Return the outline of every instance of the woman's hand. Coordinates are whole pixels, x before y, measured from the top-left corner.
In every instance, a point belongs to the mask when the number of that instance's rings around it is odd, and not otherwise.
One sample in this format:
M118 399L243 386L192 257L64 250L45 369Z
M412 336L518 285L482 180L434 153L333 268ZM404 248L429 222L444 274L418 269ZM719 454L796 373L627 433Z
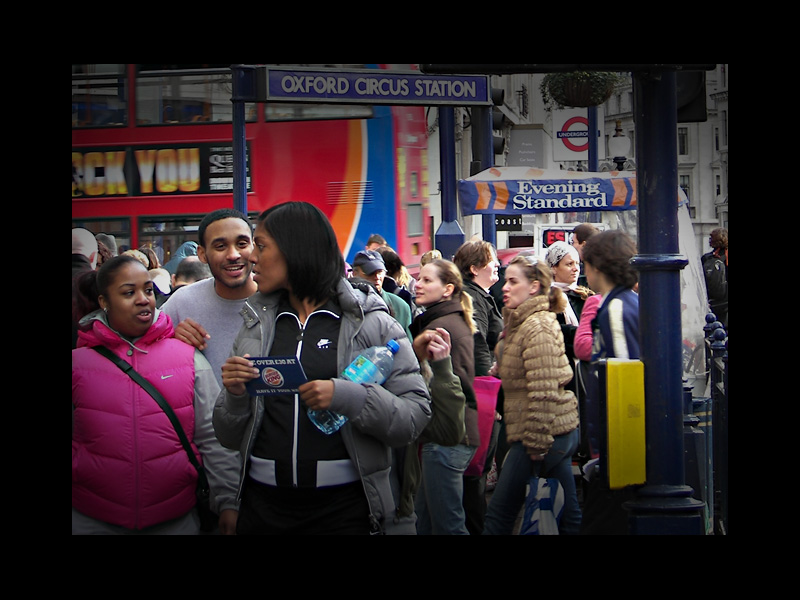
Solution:
M238 518L238 511L233 509L225 509L220 514L218 523L220 535L236 535L236 525Z
M222 381L225 388L234 396L240 396L245 394L246 390L246 383L259 376L259 371L249 359L250 355L245 353L244 357L233 356L228 358L222 366Z
M420 361L426 360L435 361L445 358L450 355L451 346L450 335L446 329L438 328L435 330L427 330L419 334L413 341L413 346L415 353Z
M449 332L443 328L438 328L433 333L428 344L428 352L429 360L432 361L442 360L450 355L451 347L451 340Z
M334 391L334 384L332 380L315 380L302 384L298 389L301 400L305 403L307 407L313 410L327 410L331 404Z

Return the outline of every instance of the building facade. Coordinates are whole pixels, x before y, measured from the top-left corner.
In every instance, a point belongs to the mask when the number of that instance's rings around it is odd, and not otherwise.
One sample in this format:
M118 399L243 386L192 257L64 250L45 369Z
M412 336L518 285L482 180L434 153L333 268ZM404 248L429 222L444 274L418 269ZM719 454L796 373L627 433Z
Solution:
M701 254L708 251L708 235L715 227L728 227L728 64L717 64L715 70L706 72L706 103L707 119L703 122L679 123L676 131L678 151L677 161L679 185L687 194L698 250ZM588 170L587 160L557 160L562 157L557 150L558 111L546 112L539 88L544 74L491 75L492 87L504 91L504 103L496 110L505 117L494 121L500 127L494 135L503 139L502 153L495 156L495 166L530 166L547 169ZM597 111L602 142L598 146L598 171L615 171L618 167L609 149L609 142L618 126L630 142L630 152L623 164L625 170L636 170L636 132L633 109L633 82L629 77ZM433 107L427 111L429 140L428 147L430 174L430 206L435 228L441 223L441 205L439 164L438 110ZM456 161L457 179L471 176L472 144L471 109L456 108ZM524 217L522 232L497 231L497 246L503 248L514 246L514 236L524 236L533 226L565 224L570 215L555 214ZM459 221L467 239L482 236L482 217L462 217Z

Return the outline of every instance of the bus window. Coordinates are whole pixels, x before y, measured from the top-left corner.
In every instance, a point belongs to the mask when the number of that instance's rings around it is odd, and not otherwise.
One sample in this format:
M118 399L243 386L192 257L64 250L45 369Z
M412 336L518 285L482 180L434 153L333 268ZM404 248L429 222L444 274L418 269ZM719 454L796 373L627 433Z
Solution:
M88 218L86 219L72 219L72 228L81 227L87 229L95 234L104 233L114 236L117 246L118 253L130 248L131 240L130 228L131 230L130 219L126 218L116 219L101 218L93 219Z
M221 122L232 122L233 116L231 99L232 89L232 76L230 68L213 68L193 69L194 65L170 65L171 69L155 69L160 65L138 65L136 84L136 121L138 125L152 125ZM254 121L257 115L256 104L246 102L245 113L247 120Z
M139 217L139 233L138 238L140 247L145 246L153 249L163 265L171 259L173 254L186 241L198 242L197 235L199 225L204 215L183 215L176 217Z
M126 64L85 64L83 65L72 65L72 127L85 127L102 126L106 127L125 126L127 122Z

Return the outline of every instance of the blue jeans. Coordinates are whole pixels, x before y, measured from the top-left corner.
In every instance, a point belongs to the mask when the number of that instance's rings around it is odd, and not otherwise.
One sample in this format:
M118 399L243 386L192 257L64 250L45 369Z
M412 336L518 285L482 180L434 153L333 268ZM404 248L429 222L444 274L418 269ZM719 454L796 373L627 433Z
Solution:
M417 534L422 535L469 535L465 523L465 514L463 506L463 475L478 448L461 444L454 446L442 446L432 443L426 443L422 449L422 475L420 485L415 498L415 511L417 515Z
M515 523L525 502L526 487L531 476L535 474L533 462L530 458L522 442L515 442L510 447L496 487L489 502L484 528L484 535L508 535L513 533ZM581 514L572 467L572 457L576 450L579 440L579 433L577 429L567 434L556 436L553 445L539 466L539 475L558 479L564 491L564 507L559 528L560 535L576 535L580 534Z

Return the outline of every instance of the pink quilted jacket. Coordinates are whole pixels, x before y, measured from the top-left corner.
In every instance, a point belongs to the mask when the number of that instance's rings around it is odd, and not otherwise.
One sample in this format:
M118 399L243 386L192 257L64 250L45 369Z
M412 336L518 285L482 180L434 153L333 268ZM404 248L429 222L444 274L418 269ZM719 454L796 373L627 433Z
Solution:
M131 529L140 529L184 515L194 507L197 474L165 413L145 391L110 361L93 350L92 346L103 344L128 362L157 388L173 408L191 442L194 430L194 348L172 338L173 328L168 316L162 312L146 334L133 345L121 338L99 318L92 321L92 329L79 332L78 348L72 351L72 507L87 516Z

